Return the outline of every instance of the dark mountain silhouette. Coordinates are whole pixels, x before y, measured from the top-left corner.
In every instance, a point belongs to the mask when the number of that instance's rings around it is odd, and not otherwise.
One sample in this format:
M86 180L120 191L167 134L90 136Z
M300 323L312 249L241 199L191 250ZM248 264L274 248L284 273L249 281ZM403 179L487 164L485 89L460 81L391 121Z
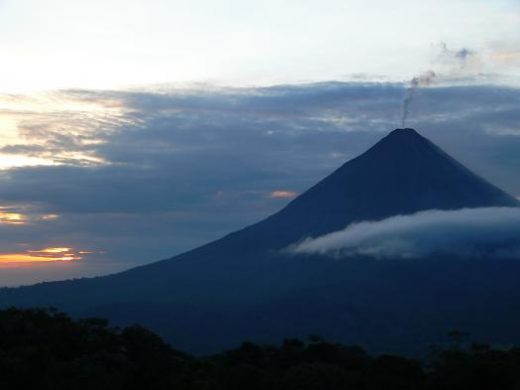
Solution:
M436 342L451 329L466 330L491 341L520 342L520 315L510 314L520 307L520 288L516 286L520 268L515 261L435 258L416 262L390 261L383 262L368 258L357 258L341 261L315 256L288 256L280 250L297 241L338 230L355 221L373 220L430 209L452 209L497 206L517 207L518 201L473 173L412 129L397 129L362 155L350 161L269 218L211 243L176 257L106 277L41 284L17 289L5 289L0 294L0 305L55 306L76 315L103 316L123 325L138 322L158 332L175 345L192 352L211 352L247 339L274 342L286 337L304 337L312 333L323 334L327 339L358 343L375 350L416 351L429 343Z
M408 214L427 209L457 209L466 207L509 206L519 205L516 200L467 169L413 129L397 129L384 138L364 154L346 163L332 174L307 191L292 202L283 210L262 222L242 231L242 235L267 236L269 242L258 242L258 245L272 247L283 246L295 241L302 237L320 235L343 228L351 222L365 220L377 220L400 214Z

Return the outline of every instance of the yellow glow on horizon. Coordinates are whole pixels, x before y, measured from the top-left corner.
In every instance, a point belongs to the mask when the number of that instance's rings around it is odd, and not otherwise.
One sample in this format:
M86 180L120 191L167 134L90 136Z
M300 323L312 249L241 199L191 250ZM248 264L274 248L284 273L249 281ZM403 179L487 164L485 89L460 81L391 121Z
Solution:
M53 258L44 256L40 256L28 254L11 253L9 254L4 254L0 255L0 264L5 263L9 264L16 263L25 263L44 262L63 261L68 259L66 257L58 258ZM72 258L69 259L72 260Z
M23 215L19 213L8 212L4 212L0 211L0 224L13 224L17 225L26 223L26 217Z
M68 247L52 247L50 248L46 248L39 250L31 250L28 252L33 253L64 253L68 252L72 250L72 248Z
M0 153L0 170L8 169L13 168L30 166L47 165L59 165L51 160L49 160L44 158L10 154Z
M85 254L90 254L95 252L87 251L76 251L72 248L68 247L50 247L37 250L29 250L19 253L8 253L0 254L0 266L5 265L11 265L33 263L60 262L65 262L78 261L83 259Z

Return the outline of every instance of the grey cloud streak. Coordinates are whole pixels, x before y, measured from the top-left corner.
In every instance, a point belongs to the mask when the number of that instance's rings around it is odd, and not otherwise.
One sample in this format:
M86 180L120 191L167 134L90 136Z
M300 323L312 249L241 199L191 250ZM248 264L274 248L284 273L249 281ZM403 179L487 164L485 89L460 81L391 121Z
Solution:
M314 254L327 255L340 258L360 255L384 259L399 258L421 258L433 255L446 255L466 257L514 257L520 259L520 208L495 208L459 209L455 210L431 210L409 215L396 216L379 221L366 221L353 224L341 231L328 234L321 237L307 239L290 247L288 251L298 254Z

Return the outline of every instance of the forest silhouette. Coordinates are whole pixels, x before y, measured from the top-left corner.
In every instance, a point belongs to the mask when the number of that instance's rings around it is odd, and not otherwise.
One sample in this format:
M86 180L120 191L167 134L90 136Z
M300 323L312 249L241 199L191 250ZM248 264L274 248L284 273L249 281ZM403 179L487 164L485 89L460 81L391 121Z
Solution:
M195 357L176 350L151 331L136 325L123 328L110 326L106 320L96 318L76 320L54 309L11 309L0 310L0 389L141 389L254 390L258 389L311 390L357 389L362 390L402 390L441 389L445 390L520 389L520 348L496 348L482 344L464 345L464 333L452 331L453 344L448 346L432 348L432 356L426 361L391 355L371 356L360 347L343 345L324 341L318 336L310 336L308 340L288 339L278 346L262 345L244 342L240 347L211 356Z

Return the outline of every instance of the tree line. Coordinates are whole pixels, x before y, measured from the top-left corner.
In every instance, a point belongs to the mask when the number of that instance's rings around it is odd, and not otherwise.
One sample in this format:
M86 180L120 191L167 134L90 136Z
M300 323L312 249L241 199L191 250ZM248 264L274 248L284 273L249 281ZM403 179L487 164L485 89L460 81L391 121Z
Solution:
M10 309L0 310L0 389L32 389L45 390L121 389L246 390L449 390L497 390L520 389L520 348L501 349L479 344L463 347L456 343L449 347L437 348L430 361L424 362L406 357L389 355L371 356L359 347L327 342L314 335L307 340L289 339L277 346L262 345L246 342L237 348L206 357L196 357L176 350L152 332L140 326L113 327L105 320L96 318L76 320L54 309Z

